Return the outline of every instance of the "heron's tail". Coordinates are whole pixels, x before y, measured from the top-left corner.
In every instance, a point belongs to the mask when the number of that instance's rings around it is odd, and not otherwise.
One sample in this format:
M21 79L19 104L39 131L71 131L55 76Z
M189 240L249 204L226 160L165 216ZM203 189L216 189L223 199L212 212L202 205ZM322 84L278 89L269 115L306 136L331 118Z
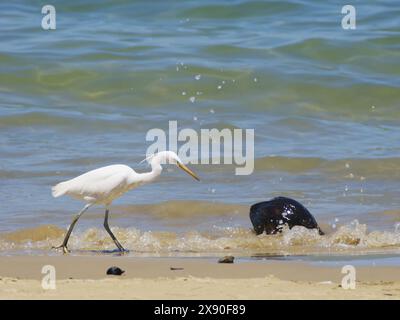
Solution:
M56 198L57 197L59 197L63 195L67 192L67 187L65 183L62 182L52 187L52 196Z

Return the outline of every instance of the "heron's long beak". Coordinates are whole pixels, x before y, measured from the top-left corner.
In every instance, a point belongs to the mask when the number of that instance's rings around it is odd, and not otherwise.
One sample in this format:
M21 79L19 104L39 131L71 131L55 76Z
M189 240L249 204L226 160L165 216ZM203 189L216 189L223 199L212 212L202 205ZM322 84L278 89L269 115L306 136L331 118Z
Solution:
M186 166L183 164L179 162L177 162L177 166L181 169L187 173L191 176L198 181L200 181L199 177Z

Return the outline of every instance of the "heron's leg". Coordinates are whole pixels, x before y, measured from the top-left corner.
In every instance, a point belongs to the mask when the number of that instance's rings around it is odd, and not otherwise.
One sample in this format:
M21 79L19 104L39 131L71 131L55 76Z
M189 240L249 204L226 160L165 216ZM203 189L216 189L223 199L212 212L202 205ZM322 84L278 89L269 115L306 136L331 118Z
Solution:
M121 252L125 251L125 250L119 242L115 236L112 232L109 226L108 221L109 214L109 210L107 207L105 213L104 226L105 228L108 233L114 242L115 244Z
M66 234L62 244L60 246L54 247L52 247L56 249L58 248L62 248L64 253L68 253L69 251L67 245L69 238L75 225L84 212L93 204L87 204L74 218Z

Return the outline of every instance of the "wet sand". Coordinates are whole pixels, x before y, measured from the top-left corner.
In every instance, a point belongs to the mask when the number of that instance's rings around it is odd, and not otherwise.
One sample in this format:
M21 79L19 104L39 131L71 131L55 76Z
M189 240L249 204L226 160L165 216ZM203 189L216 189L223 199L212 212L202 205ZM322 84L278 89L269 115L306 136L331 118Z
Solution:
M356 290L346 290L341 287L341 267L323 267L313 264L286 261L250 262L238 260L235 264L218 264L216 259L168 258L138 258L98 255L100 256L0 256L0 299L400 299L400 267L368 266L357 267L357 277ZM44 276L41 272L44 265L51 265L56 268L56 290L44 290L40 284ZM106 276L106 269L114 264L127 272L122 276Z

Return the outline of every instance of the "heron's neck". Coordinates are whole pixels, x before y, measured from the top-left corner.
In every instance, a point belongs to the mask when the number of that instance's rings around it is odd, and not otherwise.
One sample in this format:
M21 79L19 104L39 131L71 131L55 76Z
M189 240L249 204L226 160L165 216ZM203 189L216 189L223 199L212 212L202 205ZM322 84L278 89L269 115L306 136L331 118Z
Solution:
M149 182L153 180L160 175L162 171L162 167L159 161L151 161L151 166L152 170L149 172L143 173L141 176L142 181L145 182Z

